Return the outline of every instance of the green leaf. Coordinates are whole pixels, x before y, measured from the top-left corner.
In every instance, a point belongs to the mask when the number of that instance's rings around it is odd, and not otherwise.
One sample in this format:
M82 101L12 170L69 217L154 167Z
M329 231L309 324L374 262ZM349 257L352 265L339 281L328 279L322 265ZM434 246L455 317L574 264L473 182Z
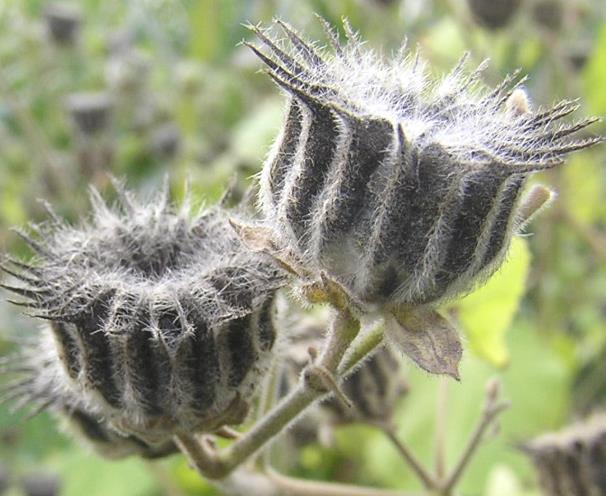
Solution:
M606 191L601 180L603 173L603 168L598 160L590 154L585 153L572 156L565 167L561 169L562 179L562 198L565 202L565 207L576 220L584 225L595 223L606 220L606 206L603 201Z
M499 368L505 366L509 360L509 353L505 341L505 333L510 326L525 290L525 284L530 262L530 254L526 241L521 238L514 238L506 261L497 273L488 281L486 285L459 301L456 306L460 325L468 340L470 349L480 357Z

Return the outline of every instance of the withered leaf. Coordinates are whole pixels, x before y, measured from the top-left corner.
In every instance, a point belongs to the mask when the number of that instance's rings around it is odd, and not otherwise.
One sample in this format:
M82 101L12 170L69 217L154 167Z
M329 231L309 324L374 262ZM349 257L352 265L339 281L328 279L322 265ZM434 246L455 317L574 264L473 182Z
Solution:
M462 355L462 347L458 332L450 322L435 310L426 307L408 308L393 309L387 313L385 320L385 332L388 339L396 348L405 354L424 370L433 374L446 374L460 381L458 367Z

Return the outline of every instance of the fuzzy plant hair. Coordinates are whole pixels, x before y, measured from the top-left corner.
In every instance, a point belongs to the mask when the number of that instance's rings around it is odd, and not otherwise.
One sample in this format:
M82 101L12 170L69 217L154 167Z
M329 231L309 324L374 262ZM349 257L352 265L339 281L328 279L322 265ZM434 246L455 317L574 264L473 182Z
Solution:
M566 427L563 431L544 434L528 442L523 448L533 461L538 477L543 496L582 496L586 495L601 496L606 496L606 475L604 471L606 464L606 414L602 412L595 414L587 420Z
M263 168L260 184L260 204L277 243L296 255L312 273L327 272L361 301L373 305L430 305L468 290L493 273L502 261L512 238L534 208L548 199L545 190L535 190L527 202L519 199L528 175L560 165L568 154L602 141L598 137L576 138L577 133L596 121L592 118L569 124L557 124L579 106L567 100L546 109L533 112L515 74L493 89L485 89L478 83L484 64L471 73L465 70L467 56L439 81L430 77L421 58L402 49L397 56L388 59L364 46L346 22L347 41L343 44L330 26L325 23L329 49L303 39L291 26L279 20L267 31L253 25L260 46L248 45L265 64L268 75L289 95L285 123Z
M16 390L35 401L39 390L53 391L41 399L51 399L49 406L62 408L63 398L78 398L77 408L92 418L106 418L108 427L127 436L135 436L148 444L163 445L176 431L212 432L223 426L242 422L260 376L266 371L276 337L272 313L273 293L286 281L267 256L249 251L241 242L230 225L227 213L219 207L194 214L186 201L179 209L168 202L166 190L145 203L117 184L120 202L110 209L95 190L91 192L92 216L74 228L52 213L51 220L37 228L38 235L20 234L36 254L32 263L9 259L2 268L21 283L1 286L22 298L14 303L31 308L37 317L51 322L39 336L48 350L37 372L24 375Z

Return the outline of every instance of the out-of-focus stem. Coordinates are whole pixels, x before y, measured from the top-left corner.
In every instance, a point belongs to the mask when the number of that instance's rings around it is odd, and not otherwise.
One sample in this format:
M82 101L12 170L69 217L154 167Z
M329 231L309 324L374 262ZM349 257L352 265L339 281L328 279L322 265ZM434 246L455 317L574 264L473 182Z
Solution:
M450 496L454 488L467 467L472 457L477 449L487 430L493 423L501 413L509 407L509 403L500 401L499 397L499 385L496 381L488 385L486 400L482 415L467 444L459 460L446 480L439 495L444 496Z
M438 480L442 480L445 476L446 468L445 456L448 401L449 392L448 381L447 377L440 377L438 387L438 392L436 406L436 421L435 425L434 454L435 473Z
M410 467L418 478L428 490L432 490L438 487L436 480L432 476L421 464L416 458L403 441L400 440L391 426L384 424L378 425L402 457Z

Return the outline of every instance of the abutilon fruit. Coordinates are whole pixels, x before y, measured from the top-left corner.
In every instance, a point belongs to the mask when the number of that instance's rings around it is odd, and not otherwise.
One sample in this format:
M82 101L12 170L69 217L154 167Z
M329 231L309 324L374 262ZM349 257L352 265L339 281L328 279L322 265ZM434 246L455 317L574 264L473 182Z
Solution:
M39 318L49 321L33 348L45 359L26 361L34 365L20 375L13 387L15 394L62 412L90 438L111 444L114 431L134 442L139 439L153 451L167 445L175 432L212 432L225 425L242 423L259 379L269 364L276 335L272 314L274 291L284 284L284 278L267 256L252 252L243 245L229 223L228 214L220 207L192 214L187 202L179 209L169 204L166 191L145 204L118 185L120 204L110 209L94 190L91 194L93 209L91 219L74 228L52 213L50 221L37 228L38 236L20 234L37 255L31 263L9 259L2 268L22 283L16 286L1 285L22 298L15 303L31 308Z
M342 43L329 25L323 21L331 49L304 40L290 25L278 20L270 31L251 26L262 46L248 45L266 66L268 74L289 96L284 125L265 163L260 177L260 202L265 222L256 229L268 247L289 269L306 279L336 282L353 308L363 313L376 312L385 317L387 338L426 371L457 377L462 348L457 332L435 309L438 304L475 289L502 264L513 236L552 196L547 188L537 186L520 199L526 179L533 173L560 165L568 154L602 141L600 137L574 138L576 134L597 120L592 118L569 124L557 124L579 106L567 100L534 113L516 75L508 77L494 89L483 89L478 81L485 64L470 72L465 70L467 55L447 75L436 81L429 77L420 55L409 54L403 46L398 55L390 60L364 46L346 21L347 42Z
M69 46L74 44L77 40L81 23L81 14L78 9L65 3L58 3L54 2L46 5L44 12L44 16L50 38L54 42L60 45L64 45Z
M468 291L496 270L506 254L512 236L527 219L519 213L520 195L528 175L561 164L568 153L593 145L602 139L597 137L575 139L571 137L597 120L592 118L558 126L557 121L575 110L579 105L565 100L548 109L532 112L524 92L511 76L491 91L479 88L478 80L484 65L469 74L464 73L466 57L442 80L431 81L420 58L403 52L391 61L365 47L347 25L348 41L342 45L327 25L332 52L307 41L284 22L276 21L287 39L252 26L264 49L249 45L267 67L268 74L289 96L285 123L263 168L259 195L264 216L278 242L301 259L302 264L316 273L326 272L364 304L415 306L433 304Z
M597 414L585 421L571 425L559 432L543 434L524 445L523 449L532 459L537 473L542 492L546 496L606 496L606 473L604 469L606 465L606 414Z
M505 27L512 18L520 6L521 0L468 0L468 6L475 19L484 27L495 30Z

